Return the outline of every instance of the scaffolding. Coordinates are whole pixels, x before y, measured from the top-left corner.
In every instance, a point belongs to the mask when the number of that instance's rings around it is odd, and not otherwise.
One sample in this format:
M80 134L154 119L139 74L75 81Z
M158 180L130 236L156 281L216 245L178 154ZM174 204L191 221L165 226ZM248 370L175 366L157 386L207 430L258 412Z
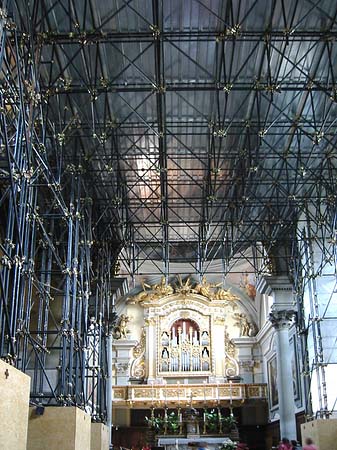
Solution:
M331 409L326 400L325 365L336 362L335 342L329 342L329 354L324 353L322 325L337 319L333 297L336 291L336 112L337 104L336 65L337 5L310 1L260 0L243 2L190 0L178 6L173 2L124 0L107 5L93 0L80 1L3 1L0 16L1 51L0 56L1 145L0 149L1 355L32 376L32 401L38 404L73 404L89 410L97 421L106 419L107 337L116 317L114 304L118 289L125 293L124 282L116 282L117 266L134 283L150 275L173 276L172 263L185 263L187 272L203 276L206 272L223 277L240 270L239 263L245 261L254 276L272 270L274 258L285 259L297 293L299 330L302 338L303 372L307 374L306 389L308 400L312 373L318 377L320 416L327 416ZM321 311L317 279L328 276L334 286ZM281 244L288 252L280 257L273 251ZM220 261L220 269L214 270L215 261ZM313 415L308 401L306 414ZM314 346L306 345L310 334Z

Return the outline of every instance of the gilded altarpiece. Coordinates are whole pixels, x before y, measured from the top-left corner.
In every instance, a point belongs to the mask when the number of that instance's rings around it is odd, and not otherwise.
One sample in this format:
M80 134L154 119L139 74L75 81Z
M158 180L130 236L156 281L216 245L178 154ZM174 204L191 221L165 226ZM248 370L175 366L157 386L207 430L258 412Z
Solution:
M200 284L193 288L188 282L175 289L168 285L164 281L148 290L145 286L143 292L134 297L128 298L128 315L135 317L142 313L143 319L143 326L140 340L133 352L133 358L130 369L130 376L131 380L141 379L150 381L167 380L177 381L181 378L216 380L222 381L230 377L239 376L239 367L235 350L235 345L231 342L228 330L232 329L236 332L234 314L237 309L236 297L229 292L222 289L214 289L204 280Z

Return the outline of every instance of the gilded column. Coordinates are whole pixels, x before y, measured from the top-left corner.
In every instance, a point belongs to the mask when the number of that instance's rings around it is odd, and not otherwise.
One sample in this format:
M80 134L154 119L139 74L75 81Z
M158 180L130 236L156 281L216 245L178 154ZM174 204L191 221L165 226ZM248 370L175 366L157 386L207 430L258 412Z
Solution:
M148 317L145 322L147 326L147 336L146 343L147 351L146 360L148 365L147 370L149 380L153 380L156 379L156 366L155 366L157 358L156 357L156 342L157 344L156 335L156 319L153 317Z

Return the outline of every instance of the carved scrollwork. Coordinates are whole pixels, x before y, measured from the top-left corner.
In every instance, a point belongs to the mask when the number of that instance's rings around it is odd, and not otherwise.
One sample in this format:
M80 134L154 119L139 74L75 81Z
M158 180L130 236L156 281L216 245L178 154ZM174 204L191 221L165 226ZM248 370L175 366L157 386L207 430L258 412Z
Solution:
M145 356L146 344L146 332L143 326L141 335L140 340L133 349L133 360L131 364L130 373L131 377L139 379L145 378L146 374Z
M228 333L226 331L225 334L225 376L230 377L237 376L239 373L239 365L237 360L236 359L236 347L235 345L230 338Z

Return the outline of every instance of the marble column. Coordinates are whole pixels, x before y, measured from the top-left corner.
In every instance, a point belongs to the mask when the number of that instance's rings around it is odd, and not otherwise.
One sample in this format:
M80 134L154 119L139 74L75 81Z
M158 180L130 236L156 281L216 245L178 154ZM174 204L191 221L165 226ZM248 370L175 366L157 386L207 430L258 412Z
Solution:
M289 345L289 329L293 321L294 311L292 310L273 310L270 315L270 320L275 330L276 351L277 361L277 383L279 403L280 427L280 431L281 437L286 437L289 439L296 439L296 425L292 367L291 357L291 353Z
M275 333L277 368L277 383L279 403L280 429L281 438L285 437L289 439L297 439L296 432L296 426L295 407L293 385L293 378L291 356L291 350L289 342L289 329L293 323L295 312L293 308L293 291L291 282L287 276L277 275L279 276L272 276L262 277L257 284L257 289L260 293L268 295L273 297L273 304L269 319L274 327Z

